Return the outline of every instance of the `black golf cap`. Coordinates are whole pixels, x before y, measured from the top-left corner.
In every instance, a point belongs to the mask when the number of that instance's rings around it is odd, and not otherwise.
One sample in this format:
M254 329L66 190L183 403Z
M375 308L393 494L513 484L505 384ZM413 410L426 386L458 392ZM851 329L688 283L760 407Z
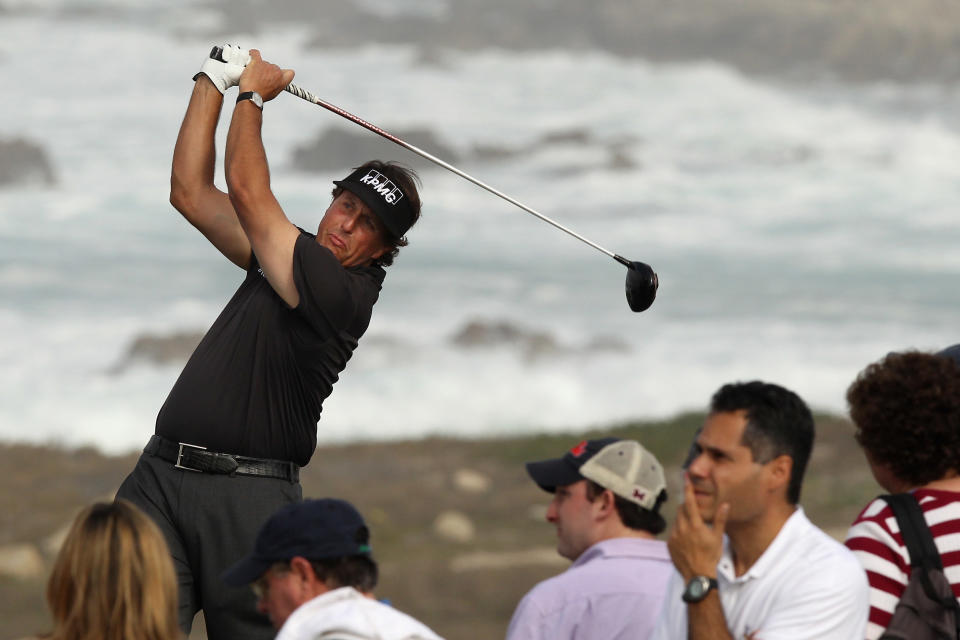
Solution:
M582 441L559 458L526 463L526 469L529 475L540 488L547 492L554 493L557 487L572 484L584 479L578 470L590 459L608 445L619 441L619 438L609 437Z
M268 519L258 533L253 551L222 574L221 579L228 585L243 586L256 580L275 563L287 561L298 555L311 561L349 556L370 554L369 531L360 513L348 502L338 499L326 498L305 501L285 506Z
M402 189L377 169L369 167L360 167L342 180L335 180L333 184L348 190L359 198L379 219L394 238L402 238L417 219L409 198Z

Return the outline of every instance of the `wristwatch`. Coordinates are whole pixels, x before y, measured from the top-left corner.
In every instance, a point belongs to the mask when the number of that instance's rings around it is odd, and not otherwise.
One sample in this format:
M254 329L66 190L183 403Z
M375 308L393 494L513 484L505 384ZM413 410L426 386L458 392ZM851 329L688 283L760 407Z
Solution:
M687 584L682 595L682 601L689 603L696 603L701 601L706 598L711 589L718 589L718 582L715 578L699 575L701 576L694 576Z
M249 100L253 102L259 109L263 110L263 101L262 96L258 93L254 91L246 91L239 94L237 98L237 104L245 100Z

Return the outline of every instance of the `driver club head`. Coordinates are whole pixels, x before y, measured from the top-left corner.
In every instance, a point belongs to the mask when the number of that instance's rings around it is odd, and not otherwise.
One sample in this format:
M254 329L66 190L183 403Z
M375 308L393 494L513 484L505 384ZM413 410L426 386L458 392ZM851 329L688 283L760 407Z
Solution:
M642 312L649 308L654 302L658 286L658 276L649 265L641 262L633 261L628 264L625 286L627 300L632 312Z

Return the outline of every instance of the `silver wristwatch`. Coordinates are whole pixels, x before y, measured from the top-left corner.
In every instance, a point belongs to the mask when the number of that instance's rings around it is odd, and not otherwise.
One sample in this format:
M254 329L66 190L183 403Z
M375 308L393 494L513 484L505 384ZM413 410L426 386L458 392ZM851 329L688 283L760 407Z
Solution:
M248 100L252 101L259 109L263 110L263 100L262 96L258 93L254 91L246 91L239 94L237 98L238 105L241 101Z

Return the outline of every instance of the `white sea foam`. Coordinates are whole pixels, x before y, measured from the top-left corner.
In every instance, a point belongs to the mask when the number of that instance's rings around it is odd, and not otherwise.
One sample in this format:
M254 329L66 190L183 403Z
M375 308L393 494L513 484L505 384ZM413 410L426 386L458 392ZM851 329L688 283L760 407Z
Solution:
M304 32L288 29L233 37L295 67L302 86L391 131L425 126L463 153L480 144L522 149L552 132L586 131L590 143L545 146L531 154L492 163L471 159L461 168L617 253L653 264L662 278L658 302L641 316L630 313L623 298L623 267L447 171L424 172L425 214L388 278L368 333L323 411L320 441L412 437L428 434L481 435L536 430L572 431L617 420L660 417L703 405L711 392L729 379L764 378L792 386L817 407L842 412L844 389L863 365L898 347L937 348L959 341L960 309L953 296L958 276L960 134L948 114L935 110L941 94L893 86L797 88L758 82L715 64L658 66L599 54L488 52L446 54L443 65L421 66L413 49L376 47L345 51L304 50ZM55 187L24 186L0 190L0 439L91 443L113 453L141 446L180 367L138 365L110 374L136 335L206 329L241 278L166 202L170 156L195 68L210 43L189 35L173 37L143 21L110 22L104 15L72 23L35 9L0 21L0 66L7 78L30 78L42 70L61 69L56 82L40 83L7 104L0 137L25 136L48 149L59 182ZM292 220L314 228L332 175L306 175L291 170L290 151L322 129L344 123L325 111L284 95L266 106L265 130L275 189ZM474 318L547 333L560 345L556 352L533 356L511 346L465 349L451 344L451 336ZM636 166L609 170L608 145L618 144ZM626 346L618 350L586 349L589 342L613 338ZM377 91L357 78L377 76Z

